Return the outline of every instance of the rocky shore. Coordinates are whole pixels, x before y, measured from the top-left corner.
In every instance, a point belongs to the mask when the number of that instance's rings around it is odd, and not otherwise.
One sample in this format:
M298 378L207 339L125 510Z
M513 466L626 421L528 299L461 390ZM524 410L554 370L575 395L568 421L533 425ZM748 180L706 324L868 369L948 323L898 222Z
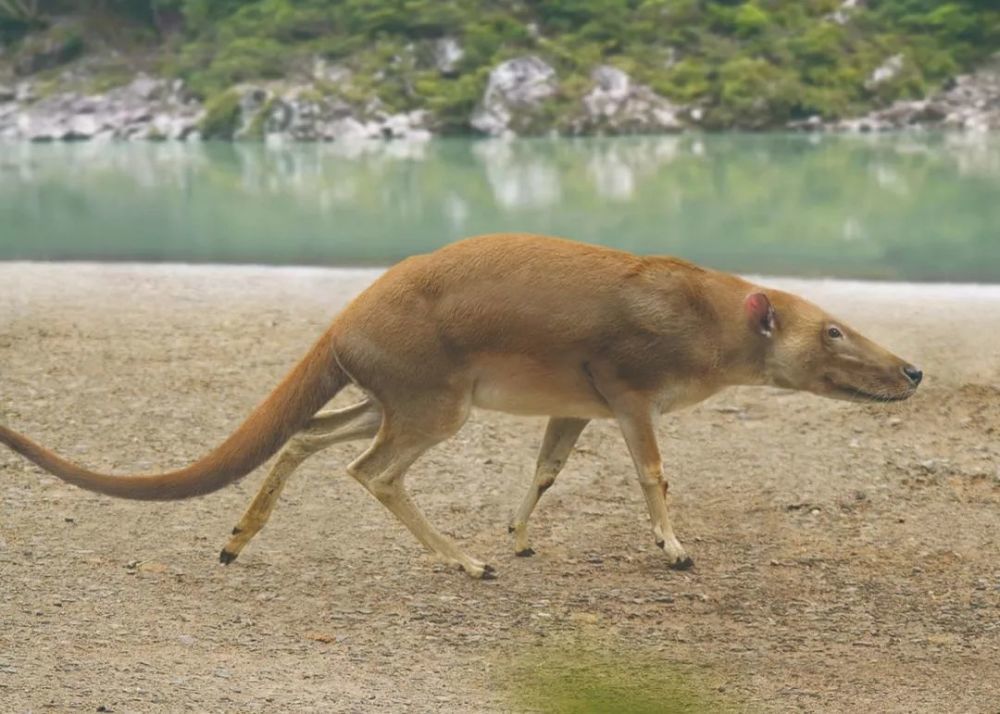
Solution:
M925 99L898 101L885 108L876 110L859 117L827 122L818 117L790 124L789 128L812 131L881 132L918 128L980 132L1000 130L1000 62L995 62L972 73L956 77L937 93Z
M241 139L275 141L331 141L377 139L425 140L442 131L432 112L424 109L400 113L390 111L376 99L348 101L329 89L350 80L349 70L316 60L310 81L273 81L238 85L205 105L190 92L181 80L159 78L140 73L127 83L101 92L73 91L46 92L39 82L28 78L9 85L0 85L0 139L37 141ZM534 54L507 60L491 70L483 95L467 119L469 132L496 137L556 133L566 135L662 134L700 129L704 111L699 105L678 105L635 80L625 71L608 65L595 66L589 77L590 86L575 99L568 99L555 68ZM828 121L817 116L785 125L788 130L874 132L920 128L975 131L1000 129L1000 61L958 77L934 95L922 100L900 101L860 117ZM892 57L868 81L878 82L891 75L894 66ZM459 48L443 48L439 61L444 72Z

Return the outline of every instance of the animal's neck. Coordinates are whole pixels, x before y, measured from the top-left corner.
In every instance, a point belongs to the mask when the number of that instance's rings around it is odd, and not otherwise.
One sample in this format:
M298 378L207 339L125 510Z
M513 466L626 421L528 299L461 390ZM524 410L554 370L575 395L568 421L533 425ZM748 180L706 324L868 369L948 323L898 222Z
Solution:
M716 372L720 381L724 386L759 385L768 383L765 366L765 361L768 339L752 329L744 308L746 296L762 289L736 276L725 273L710 273L702 283L703 297L711 306L718 328L715 332L718 341L716 363Z

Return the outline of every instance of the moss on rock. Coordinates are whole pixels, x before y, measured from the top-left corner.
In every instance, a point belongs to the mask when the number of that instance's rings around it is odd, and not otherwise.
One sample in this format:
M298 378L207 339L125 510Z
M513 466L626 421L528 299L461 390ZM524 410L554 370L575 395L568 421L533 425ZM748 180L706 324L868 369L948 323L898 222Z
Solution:
M240 94L235 90L228 90L209 99L205 105L205 114L199 126L199 131L204 139L232 139L239 125L241 112L240 105Z

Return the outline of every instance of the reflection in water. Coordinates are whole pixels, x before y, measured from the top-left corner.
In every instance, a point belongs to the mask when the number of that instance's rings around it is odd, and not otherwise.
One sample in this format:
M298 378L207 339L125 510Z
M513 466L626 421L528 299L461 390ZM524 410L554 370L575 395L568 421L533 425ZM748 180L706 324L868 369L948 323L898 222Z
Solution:
M445 197L443 207L445 214L448 218L450 227L459 235L463 234L465 224L470 214L470 210L467 203L457 193L450 193Z
M470 234L508 230L554 233L642 252L677 254L723 268L750 272L950 280L1000 280L1000 138L984 135L907 135L884 136L704 135L636 138L284 144L0 144L0 259L108 259L288 263L386 263Z
M959 176L980 176L996 180L1000 173L1000 153L997 149L997 142L983 134L948 134L944 150L948 152L956 163Z
M494 139L476 143L473 147L473 155L481 162L498 206L508 209L520 209L541 208L557 204L561 199L560 177L553 162L545 156L517 150L525 145L516 145L508 141Z
M845 241L856 241L864 239L868 237L860 221L856 218L852 217L848 217L844 222L842 230L842 236Z
M587 162L587 173L594 186L595 192L600 196L617 201L627 201L634 196L636 185L635 173L630 165L623 160L616 152L595 153Z

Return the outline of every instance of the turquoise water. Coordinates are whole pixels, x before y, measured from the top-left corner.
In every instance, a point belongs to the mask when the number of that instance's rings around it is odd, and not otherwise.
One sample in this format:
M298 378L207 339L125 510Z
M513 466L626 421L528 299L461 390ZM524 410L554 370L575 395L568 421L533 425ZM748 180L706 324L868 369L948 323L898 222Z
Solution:
M556 234L644 253L674 254L722 269L773 275L834 276L886 279L1000 282L1000 137L948 135L830 136L729 134L650 138L518 140L514 141L437 140L423 144L386 143L265 146L258 144L0 144L0 260L111 260L340 265L385 264L468 235L499 231L530 231Z

